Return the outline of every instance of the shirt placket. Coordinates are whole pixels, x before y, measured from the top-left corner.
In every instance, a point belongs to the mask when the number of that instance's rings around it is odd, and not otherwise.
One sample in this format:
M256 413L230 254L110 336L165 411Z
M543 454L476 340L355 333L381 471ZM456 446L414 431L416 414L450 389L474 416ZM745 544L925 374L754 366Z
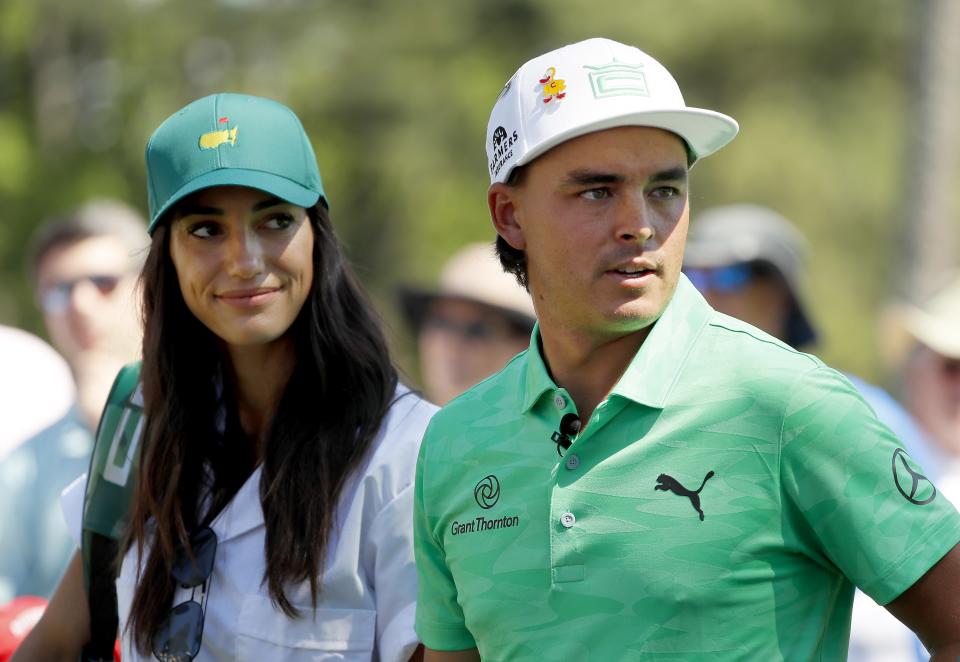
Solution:
M551 585L556 590L561 590L565 584L583 581L587 578L584 554L584 537L590 534L591 516L597 507L583 498L583 492L574 485L597 460L595 448L591 448L591 438L602 432L605 423L624 406L618 399L613 401L605 400L596 408L582 433L571 439L571 444L557 460L557 465L552 475L549 530L551 550ZM559 422L566 413L577 413L575 405L565 389L556 389L552 398L552 412Z

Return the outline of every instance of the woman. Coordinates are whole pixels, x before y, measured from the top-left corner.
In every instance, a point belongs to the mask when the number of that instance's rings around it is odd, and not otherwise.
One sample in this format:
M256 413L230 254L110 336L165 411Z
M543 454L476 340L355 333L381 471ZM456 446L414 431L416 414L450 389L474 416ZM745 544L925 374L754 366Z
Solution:
M367 659L406 660L418 649L412 627L416 587L411 538L411 491L419 439L434 408L399 385L377 320L345 262L331 225L313 150L295 114L277 102L243 95L221 94L198 100L169 118L153 134L146 151L152 243L142 276L145 330L142 378L145 419L138 480L130 511L117 592L123 659ZM37 638L58 630L83 631L40 622ZM78 584L74 562L60 590Z

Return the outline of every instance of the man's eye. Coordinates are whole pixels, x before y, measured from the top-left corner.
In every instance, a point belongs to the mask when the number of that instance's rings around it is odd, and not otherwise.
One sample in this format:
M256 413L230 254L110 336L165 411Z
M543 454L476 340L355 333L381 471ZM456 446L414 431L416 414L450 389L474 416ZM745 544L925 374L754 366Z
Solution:
M651 190L651 196L657 198L666 199L675 197L680 195L681 191L677 188L672 186L661 186Z
M292 215L285 213L279 213L268 218L264 224L267 229L276 230L283 230L289 227L294 223L294 219Z
M212 222L198 222L188 226L188 233L193 236L200 238L210 238L220 233L218 225Z
M590 200L602 200L610 197L610 191L606 188L596 188L583 191L580 195L584 198Z

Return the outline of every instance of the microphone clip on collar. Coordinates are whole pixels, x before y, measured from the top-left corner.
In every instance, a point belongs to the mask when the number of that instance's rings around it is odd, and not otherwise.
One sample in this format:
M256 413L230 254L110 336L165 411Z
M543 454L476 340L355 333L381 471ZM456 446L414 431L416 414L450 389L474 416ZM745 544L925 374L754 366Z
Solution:
M579 416L574 413L567 413L562 418L559 425L559 430L552 433L551 439L557 446L558 455L562 457L564 451L570 447L573 441L570 437L576 437L581 429L581 422Z

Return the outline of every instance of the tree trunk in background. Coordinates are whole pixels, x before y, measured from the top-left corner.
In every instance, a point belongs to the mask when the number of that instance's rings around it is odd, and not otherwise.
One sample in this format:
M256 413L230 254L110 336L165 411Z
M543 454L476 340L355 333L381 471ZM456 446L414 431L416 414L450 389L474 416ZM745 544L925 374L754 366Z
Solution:
M907 135L907 161L903 173L902 231L903 263L894 257L893 279L905 275L905 281L893 284L908 301L921 302L942 285L945 273L960 263L957 239L957 194L955 187L958 181L958 124L960 113L960 3L956 0L917 0L914 5L918 13L917 28L914 45L914 66L910 80Z

